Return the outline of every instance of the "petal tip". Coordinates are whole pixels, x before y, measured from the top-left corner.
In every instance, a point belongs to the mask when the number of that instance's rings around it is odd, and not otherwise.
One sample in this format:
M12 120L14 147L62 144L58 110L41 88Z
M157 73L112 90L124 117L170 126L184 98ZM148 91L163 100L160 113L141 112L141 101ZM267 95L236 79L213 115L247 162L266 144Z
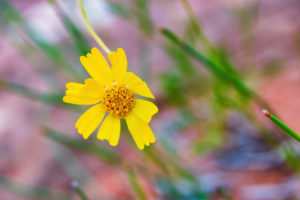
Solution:
M151 93L151 95L149 95L150 98L155 99L154 95Z
M84 62L86 60L86 56L80 56L80 58L79 58L81 62Z
M142 145L137 145L138 149L140 150L144 150L144 144Z
M66 96L65 95L62 99L63 102L65 103L69 103L68 97Z
M124 49L120 47L120 48L117 49L117 52L120 53L125 53Z
M88 136L85 136L83 133L82 135L84 140L87 140L88 138Z
M100 53L99 49L95 47L94 46L91 50L92 55L93 54L98 53Z
M110 142L109 140L109 144L114 147L118 145L118 143Z

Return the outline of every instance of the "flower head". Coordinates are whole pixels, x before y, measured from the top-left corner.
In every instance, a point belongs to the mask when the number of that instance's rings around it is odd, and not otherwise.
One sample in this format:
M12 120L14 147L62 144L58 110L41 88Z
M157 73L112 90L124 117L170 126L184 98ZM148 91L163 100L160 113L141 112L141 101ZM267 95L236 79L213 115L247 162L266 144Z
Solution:
M118 50L108 54L108 58L111 64L111 68L104 57L98 49L94 48L85 56L81 56L80 60L83 66L92 77L85 80L84 84L71 82L66 84L66 94L62 100L67 103L83 105L94 105L85 112L78 120L75 125L81 135L86 139L92 134L102 121L96 137L101 140L107 140L111 146L117 146L120 135L120 119L125 119L129 130L135 142L139 149L143 149L145 145L148 146L156 140L148 124L151 120L152 116L158 112L158 108L150 101L140 99L136 99L136 94L142 96L149 98L155 98L144 81L131 72L127 72L127 59L124 50L120 48ZM108 114L105 118L106 112Z

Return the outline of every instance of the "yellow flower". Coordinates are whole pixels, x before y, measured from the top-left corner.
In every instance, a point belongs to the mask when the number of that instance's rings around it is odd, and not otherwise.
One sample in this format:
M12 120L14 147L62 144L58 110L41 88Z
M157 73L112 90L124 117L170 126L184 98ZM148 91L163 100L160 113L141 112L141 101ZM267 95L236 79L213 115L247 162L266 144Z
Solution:
M71 82L66 84L66 94L62 100L67 103L83 105L91 105L96 104L87 110L76 122L75 127L85 140L90 136L103 120L96 137L100 140L107 140L111 146L117 146L120 135L120 119L125 119L129 130L138 148L142 150L145 145L148 146L155 142L155 138L148 124L151 120L152 116L158 112L158 108L152 102L136 98L135 94L154 99L153 95L145 82L131 72L127 72L127 59L124 50L120 48L118 50L108 54L108 58L111 64L111 68L104 57L97 48L93 48L86 56L81 56L80 61L91 77L85 80L84 84ZM104 116L108 113L106 117Z

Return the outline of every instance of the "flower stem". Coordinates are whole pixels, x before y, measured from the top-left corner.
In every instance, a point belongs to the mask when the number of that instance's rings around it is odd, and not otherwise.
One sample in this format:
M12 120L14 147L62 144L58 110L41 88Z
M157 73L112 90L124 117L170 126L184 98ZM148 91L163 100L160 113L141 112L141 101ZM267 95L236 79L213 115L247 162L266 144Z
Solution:
M107 54L110 53L111 53L111 51L105 44L101 38L99 37L91 26L87 18L87 16L84 9L83 0L79 0L79 6L81 11L81 15L82 13L84 23L87 29L90 34L95 40L99 45Z
M262 110L263 114L270 119L276 124L284 130L290 136L299 142L300 142L300 138L299 134L298 134L290 128L280 120L276 117L266 110L264 110L266 109Z

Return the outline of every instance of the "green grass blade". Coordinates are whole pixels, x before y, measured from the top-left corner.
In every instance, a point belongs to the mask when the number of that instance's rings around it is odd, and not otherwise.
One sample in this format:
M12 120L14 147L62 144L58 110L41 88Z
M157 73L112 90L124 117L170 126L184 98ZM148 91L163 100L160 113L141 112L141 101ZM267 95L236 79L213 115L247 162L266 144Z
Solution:
M9 179L2 176L0 176L0 186L13 193L23 197L25 198L39 200L69 200L73 199L67 194L61 192L57 192L43 187L37 186L31 186L15 182Z
M80 183L84 185L89 183L93 181L93 177L91 175L88 170L86 170L79 160L69 148L63 145L51 140L45 140L45 143L48 150L57 163L63 168L68 177L69 177L73 180L77 180Z
M62 67L66 71L73 75L77 80L82 80L81 76L68 62L64 57L61 50L60 50L59 46L52 44L48 42L39 34L31 27L24 21L22 16L8 1L4 0L1 1L0 12L0 16L8 25L12 24L16 24L22 28L22 29L34 44L38 47L50 58L56 63L53 67Z
M215 76L216 77L225 82L228 83L232 84L236 89L244 95L248 97L254 97L254 93L252 90L245 86L245 85L241 80L237 78L232 74L227 72L220 67L219 67L211 60L207 57L202 54L188 44L180 40L174 33L167 29L163 28L162 30L161 28L161 33L184 50L187 53L199 61L204 64L205 67L212 72Z
M43 93L33 89L17 83L7 82L5 84L5 88L9 90L11 92L17 93L29 98L37 100L48 104L57 105L63 105L62 99L63 95L61 94L49 94Z
M149 11L148 6L149 1L147 0L135 0L136 6L137 7L136 12L134 12L136 16L135 17L137 20L139 27L139 29L143 31L145 34L149 36L152 35L153 31L153 24L151 20Z
M72 109L76 111L80 110L79 108L72 105L66 104L62 101L63 94L53 93L47 93L41 92L35 89L22 85L18 83L10 82L3 80L0 79L0 89L8 91L8 92L18 94L30 99L36 100L50 105L56 106L60 106Z
M88 200L88 199L86 195L83 191L79 185L80 184L76 181L72 181L71 184L71 186L75 191L80 198L82 200Z
M74 77L78 80L80 81L83 80L83 79L79 73L70 65L63 55L63 54L60 48L56 45L51 44L45 40L39 35L41 34L36 33L34 30L27 26L24 26L24 30L26 30L26 32L38 47L48 56L57 64L53 66L58 68L63 67L65 71L69 72Z
M280 120L276 117L270 113L266 110L261 111L263 112L265 116L269 118L271 120L282 129L291 137L299 142L300 142L300 135L290 128Z
M129 20L133 17L133 13L122 4L116 3L117 2L107 1L107 3L111 12L119 16L123 19L125 19Z
M209 40L206 36L202 29L201 24L194 11L193 10L191 5L190 5L188 0L181 0L182 3L187 13L188 14L192 29L201 43L207 56L212 60L216 60L215 61L218 65L219 66L225 68L231 73L241 78L235 67L229 62L230 60L228 56L224 54L224 53L223 49L217 49Z
M44 135L50 139L64 145L68 146L68 147L73 149L90 155L102 161L104 161L111 164L120 164L121 160L120 156L117 154L111 151L106 150L106 149L101 147L101 146L89 141L68 136L66 134L60 133L52 129L46 127L44 130Z
M128 173L129 180L131 184L131 185L135 192L139 200L145 200L147 199L142 188L137 179L137 177L134 171L132 170L131 169Z
M73 40L79 56L86 55L90 50L91 49L89 45L88 46L88 41L78 27L73 22L69 17L69 16L65 14L61 7L57 4L57 0L48 0L48 2L52 5L58 16L61 20L66 29Z
M190 45L184 42L172 32L166 28L162 28L161 31L162 34L175 44L182 48L186 53L200 62L217 78L221 81L225 82L224 83L232 85L241 95L241 96L254 100L262 107L268 108L268 109L274 113L276 113L275 112L267 102L254 91L246 86L242 79L235 73L231 73L227 71L221 67L217 65L214 61L202 54L193 47Z
M198 37L200 41L204 48L205 49L207 50L212 48L212 44L210 43L208 39L203 32L203 31L198 21L197 17L194 12L191 6L188 1L189 0L181 0L181 2L183 5L188 14L189 17L194 31Z

